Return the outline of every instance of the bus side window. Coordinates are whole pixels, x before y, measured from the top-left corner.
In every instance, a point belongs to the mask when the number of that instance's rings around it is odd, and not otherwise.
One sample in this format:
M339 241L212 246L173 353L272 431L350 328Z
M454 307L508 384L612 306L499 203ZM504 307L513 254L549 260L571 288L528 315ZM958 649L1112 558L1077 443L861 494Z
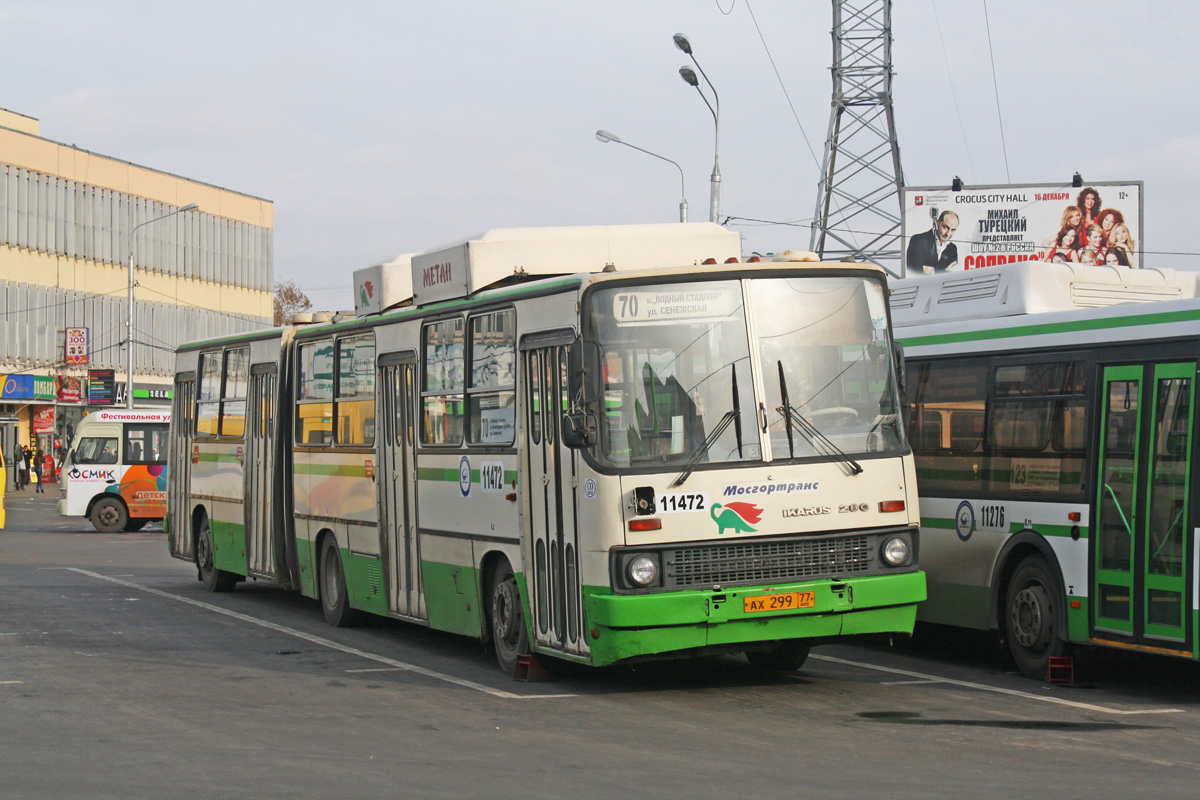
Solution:
M295 409L295 437L298 444L328 445L333 442L333 405L334 345L330 339L301 345L297 361L297 395Z
M515 312L510 309L471 317L469 324L470 368L467 387L468 403L468 440L469 444L506 445L514 442L516 401L515 386ZM553 415L563 413L552 406L548 409ZM552 416L547 418L549 424L554 421Z
M337 373L335 411L337 422L335 435L337 444L374 445L375 398L375 379L374 375L375 349L374 334L368 334L340 339L337 343Z
M426 324L423 329L423 356L425 363L421 385L422 423L422 442L426 444L458 445L462 443L464 424L464 386L465 354L464 350L465 328L462 316Z
M924 451L942 450L943 430L941 413L937 411L923 411L918 418L920 423L916 426L916 434L913 438L913 443L916 449Z

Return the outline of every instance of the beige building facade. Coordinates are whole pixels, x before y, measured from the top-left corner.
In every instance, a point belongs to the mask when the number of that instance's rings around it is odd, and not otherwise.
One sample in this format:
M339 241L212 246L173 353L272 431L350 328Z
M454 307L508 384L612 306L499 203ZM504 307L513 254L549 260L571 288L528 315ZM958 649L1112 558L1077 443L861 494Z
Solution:
M125 405L125 391L132 385L135 406L169 406L175 347L186 341L271 327L273 310L273 202L43 138L38 119L0 108L0 380L0 443L10 464L18 445L34 447L56 460L87 409ZM129 269L134 267L134 375L128 379ZM192 203L198 208L174 214Z

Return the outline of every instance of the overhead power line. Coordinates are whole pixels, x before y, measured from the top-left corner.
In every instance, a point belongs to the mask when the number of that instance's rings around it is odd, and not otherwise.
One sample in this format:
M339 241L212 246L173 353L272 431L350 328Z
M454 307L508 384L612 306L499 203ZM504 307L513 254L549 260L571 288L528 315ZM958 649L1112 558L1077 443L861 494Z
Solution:
M1005 165L1007 182L1012 183L1007 153L1003 121L998 91L998 87L990 29L990 23L987 11L987 0L983 0L983 7L987 32L989 56L991 65L1000 132Z

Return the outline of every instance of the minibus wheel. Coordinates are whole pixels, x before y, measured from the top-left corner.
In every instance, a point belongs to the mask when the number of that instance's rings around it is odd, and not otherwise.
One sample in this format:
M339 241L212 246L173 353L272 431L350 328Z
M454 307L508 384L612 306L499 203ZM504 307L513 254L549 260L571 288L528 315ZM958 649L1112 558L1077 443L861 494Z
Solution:
M128 522L128 512L124 504L121 500L111 497L106 497L96 502L93 506L89 518L96 530L106 533L122 532Z

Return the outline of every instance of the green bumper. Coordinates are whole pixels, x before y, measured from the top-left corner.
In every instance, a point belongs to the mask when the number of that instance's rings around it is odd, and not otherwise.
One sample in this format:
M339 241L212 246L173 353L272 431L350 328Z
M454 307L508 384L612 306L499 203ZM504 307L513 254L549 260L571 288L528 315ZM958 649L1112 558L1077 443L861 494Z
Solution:
M725 646L791 639L821 638L873 633L912 633L917 604L926 598L925 574L919 572L858 578L841 581L804 582L771 586L741 587L722 591L698 590L639 595L615 595L606 587L585 587L585 609L593 664L601 666L626 659L715 646ZM815 605L799 610L748 612L743 608L745 596L801 591L815 591Z

